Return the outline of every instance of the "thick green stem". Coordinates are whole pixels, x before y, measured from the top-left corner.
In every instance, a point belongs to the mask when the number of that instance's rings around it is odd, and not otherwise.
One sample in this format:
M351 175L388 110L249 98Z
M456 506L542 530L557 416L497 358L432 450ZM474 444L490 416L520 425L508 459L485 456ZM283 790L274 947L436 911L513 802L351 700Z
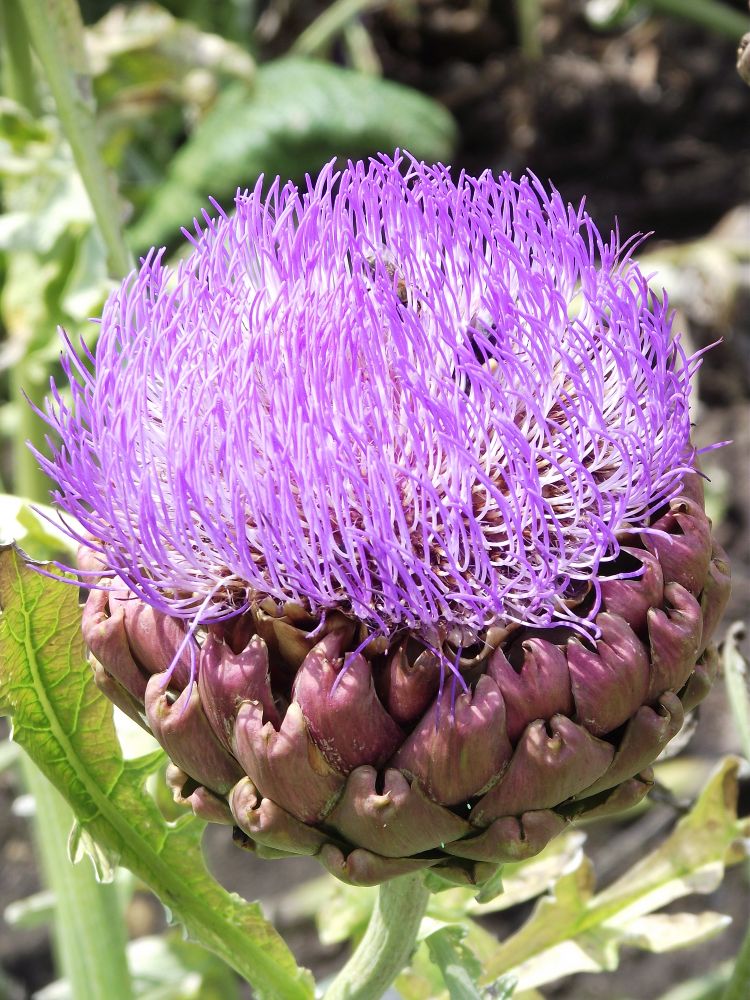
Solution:
M73 824L73 815L69 806L24 753L21 760L25 782L36 803L35 838L46 884L53 892L55 899L55 917L53 935L58 971L68 979L70 995L79 1000L132 1000L133 995L125 950L125 935L115 886L99 884L88 861L72 866L67 855L66 837Z
M24 107L35 117L39 114L40 108L31 61L31 55L25 21L17 0L4 0L0 7L0 38L3 42L2 47L2 76L3 92Z
M324 1000L379 1000L392 982L407 963L415 945L416 938L429 896L429 891L424 887L422 872L395 878L381 885L373 912L366 933L354 953L325 994Z
M122 234L119 204L114 185L102 159L98 145L90 79L87 71L82 22L76 2L71 0L20 0L32 43L42 66L57 107L58 114L86 189L107 249L109 273L114 278L121 278L131 270L131 257Z
M738 41L745 31L750 30L750 19L738 11L714 0L648 0L648 6L654 11L690 21Z

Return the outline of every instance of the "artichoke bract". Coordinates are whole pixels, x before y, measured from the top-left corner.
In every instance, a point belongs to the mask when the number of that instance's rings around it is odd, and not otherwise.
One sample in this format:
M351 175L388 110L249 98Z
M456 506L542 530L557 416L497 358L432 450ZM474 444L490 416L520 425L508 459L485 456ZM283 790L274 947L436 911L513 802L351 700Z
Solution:
M603 237L588 215L530 177L470 177L396 156L324 170L302 190L277 182L238 194L233 216L217 210L194 228L192 253L173 269L156 252L108 299L94 356L67 347L63 361L72 396L52 392L45 418L63 442L41 464L59 484L54 500L82 524L79 572L91 588L82 622L97 682L115 704L154 734L172 760L167 775L175 797L207 820L233 825L237 842L264 858L311 855L345 882L371 884L427 867L449 882L479 884L501 863L530 857L574 819L628 808L650 790L652 764L711 686L717 660L710 641L730 592L727 560L712 536L690 431L689 392L700 359L685 357L665 298L655 296L631 256L636 242Z

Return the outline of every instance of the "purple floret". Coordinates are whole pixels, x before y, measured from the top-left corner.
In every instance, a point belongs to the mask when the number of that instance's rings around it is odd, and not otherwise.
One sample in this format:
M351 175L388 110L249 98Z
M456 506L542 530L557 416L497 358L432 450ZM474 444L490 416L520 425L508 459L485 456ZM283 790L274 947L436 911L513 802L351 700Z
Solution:
M153 251L105 304L95 358L81 364L69 345L63 362L72 387L72 403L53 390L46 419L63 440L42 467L60 484L54 499L96 539L106 564L150 604L174 615L208 622L265 597L298 602L316 613L338 607L388 636L404 628L426 637L452 630L465 642L492 625L520 620L539 627L573 616L563 598L581 583L594 583L629 532L642 529L694 463L688 407L689 381L697 362L684 357L666 301L657 299L615 233L606 242L582 207L572 208L532 177L457 176L444 167L385 157L338 171L330 164L303 190L278 182L237 195L235 213L196 225L191 255L174 268Z

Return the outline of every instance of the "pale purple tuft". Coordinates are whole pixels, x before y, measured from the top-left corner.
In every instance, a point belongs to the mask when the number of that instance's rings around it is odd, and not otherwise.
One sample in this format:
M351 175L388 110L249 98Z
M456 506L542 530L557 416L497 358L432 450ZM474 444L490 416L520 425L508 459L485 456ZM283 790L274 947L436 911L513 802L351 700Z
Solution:
M208 622L266 596L301 603L315 613L341 608L386 635L405 628L425 637L454 630L464 639L507 620L542 626L574 616L564 597L604 571L629 531L641 531L694 463L688 408L689 382L697 361L684 358L666 301L658 301L615 233L605 241L584 210L572 208L533 178L451 176L447 168L384 158L337 171L331 164L303 190L278 182L237 195L235 215L196 225L192 254L174 269L153 251L105 305L95 359L81 365L69 344L63 364L74 394L68 403L54 387L46 419L63 441L43 467L60 484L55 501L98 540L105 563L146 601L174 615Z

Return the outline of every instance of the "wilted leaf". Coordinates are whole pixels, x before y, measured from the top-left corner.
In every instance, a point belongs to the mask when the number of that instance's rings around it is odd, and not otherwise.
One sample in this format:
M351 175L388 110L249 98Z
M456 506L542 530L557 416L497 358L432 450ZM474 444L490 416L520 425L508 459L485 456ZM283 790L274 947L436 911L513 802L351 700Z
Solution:
M535 898L547 890L549 886L555 882L578 855L585 840L585 835L581 830L570 829L553 839L541 853L524 862L505 865L503 869L503 892L488 902L484 900L481 893L467 901L467 913L474 916L501 911Z
M655 949L657 929L663 950L687 945L721 929L726 921L719 915L708 913L696 917L679 914L652 916L653 912L690 893L709 893L721 882L725 866L746 858L750 819L739 820L736 816L738 759L728 757L717 769L691 810L662 844L601 893L594 894L593 871L587 859L580 853L554 885L549 896L540 900L527 923L485 959L482 982L487 983L497 976L510 972L518 976L520 989L531 988L575 972L611 970L617 967L619 947L624 944Z
M475 984L481 971L481 966L476 957L463 943L460 925L442 928L426 938L426 944L432 960L439 969L451 1000L482 1000L482 995Z
M718 933L731 923L731 918L726 915L710 911L705 911L699 914L685 913L655 914L647 915L629 922L622 942L641 949L656 953L662 953L700 943Z
M260 66L253 89L241 84L231 85L220 96L171 163L165 183L157 189L142 218L130 229L130 242L139 249L173 240L181 227L201 212L210 195L226 203L239 187L252 186L260 174L301 180L306 172L315 172L332 157L360 157L405 146L417 157L433 161L449 158L456 139L456 126L447 110L418 92L392 82L372 78L341 67L305 59L285 58Z
M116 858L155 890L167 907L195 938L229 962L255 987L258 997L306 1000L312 996L312 985L257 904L248 904L223 890L206 871L200 847L203 824L189 816L171 825L164 820L152 798L144 791L144 782L154 767L151 757L124 761L115 732L111 705L97 689L85 658L76 588L35 573L11 547L0 552L0 711L12 716L14 737L73 807L81 827L109 855Z
M403 1000L507 1000L514 995L517 979L511 975L501 977L489 984L480 985L479 981L483 967L483 959L496 945L495 939L472 920L466 918L458 924L427 917L421 923L418 938L419 944L408 968L399 975L395 984Z

